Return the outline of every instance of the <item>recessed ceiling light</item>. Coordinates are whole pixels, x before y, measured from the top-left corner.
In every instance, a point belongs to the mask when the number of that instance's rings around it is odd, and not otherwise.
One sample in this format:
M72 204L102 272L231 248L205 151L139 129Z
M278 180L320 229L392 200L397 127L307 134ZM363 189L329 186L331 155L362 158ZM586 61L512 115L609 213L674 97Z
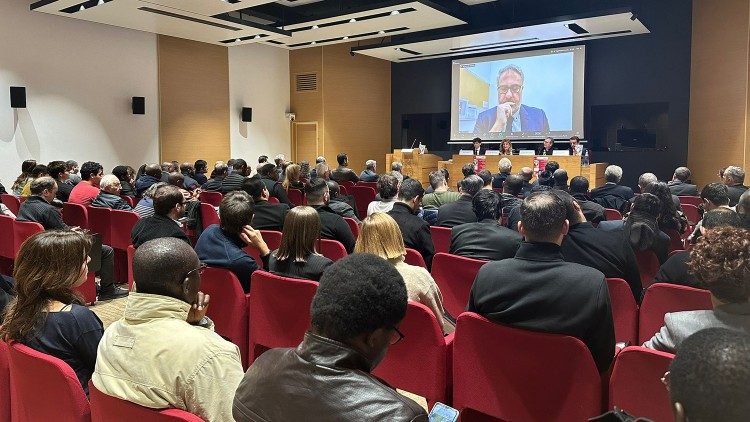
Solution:
M401 51L401 48L397 47L394 49L397 51Z
M391 12L390 15L397 15L401 13L397 10L395 10Z
M318 25L314 25L310 28L313 29L319 29L319 26Z
M85 6L83 5L81 5L79 9L79 11L83 11L85 10Z
M255 34L254 39L259 39L262 37L260 35L256 35Z
M316 43L317 42L313 41L312 40L311 45L315 45Z
M357 22L355 18L351 18L349 21L349 23L353 23Z
M349 38L348 36L345 36L341 39L346 40L350 39Z
M242 39L238 38L236 39L235 40L236 44L237 43L241 42L241 40Z
M99 0L97 4L98 5L103 5L105 3L104 0Z

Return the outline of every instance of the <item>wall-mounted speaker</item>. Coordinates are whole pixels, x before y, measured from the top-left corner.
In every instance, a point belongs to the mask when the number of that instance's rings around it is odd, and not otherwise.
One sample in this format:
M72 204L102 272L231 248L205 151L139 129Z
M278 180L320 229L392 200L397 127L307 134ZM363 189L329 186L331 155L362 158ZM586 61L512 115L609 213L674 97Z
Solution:
M145 97L132 97L132 113L135 115L145 115Z
M26 108L26 87L16 87L10 86L10 102L12 108Z
M242 122L252 122L252 108L244 107L243 106L241 114L241 118Z

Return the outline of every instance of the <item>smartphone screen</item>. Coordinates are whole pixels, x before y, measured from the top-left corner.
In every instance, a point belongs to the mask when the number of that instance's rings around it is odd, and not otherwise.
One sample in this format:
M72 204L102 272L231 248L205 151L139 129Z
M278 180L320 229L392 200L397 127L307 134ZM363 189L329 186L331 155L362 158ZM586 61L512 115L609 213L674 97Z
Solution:
M429 415L429 422L456 422L458 418L459 414L458 410L439 402L437 402L432 409Z

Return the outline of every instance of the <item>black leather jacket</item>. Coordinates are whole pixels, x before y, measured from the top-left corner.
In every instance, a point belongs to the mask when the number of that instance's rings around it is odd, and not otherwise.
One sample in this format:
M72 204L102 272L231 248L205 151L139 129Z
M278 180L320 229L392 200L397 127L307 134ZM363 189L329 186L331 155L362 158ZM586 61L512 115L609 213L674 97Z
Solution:
M308 332L303 341L297 348L273 349L266 352L257 359L246 373L236 392L233 405L233 416L237 422L326 421L428 421L427 413L412 400L400 394L370 374L371 363L360 354L343 344Z

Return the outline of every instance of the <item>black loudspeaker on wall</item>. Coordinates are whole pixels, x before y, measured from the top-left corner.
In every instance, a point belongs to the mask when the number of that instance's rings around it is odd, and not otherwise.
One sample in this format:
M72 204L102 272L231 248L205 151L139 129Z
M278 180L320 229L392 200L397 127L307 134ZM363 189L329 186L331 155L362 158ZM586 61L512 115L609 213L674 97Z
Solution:
M144 115L145 113L145 97L132 97L132 113L135 115Z
M241 118L242 122L252 122L252 108L244 107L243 106L241 113Z
M26 108L26 87L16 87L10 86L10 102L12 108Z

